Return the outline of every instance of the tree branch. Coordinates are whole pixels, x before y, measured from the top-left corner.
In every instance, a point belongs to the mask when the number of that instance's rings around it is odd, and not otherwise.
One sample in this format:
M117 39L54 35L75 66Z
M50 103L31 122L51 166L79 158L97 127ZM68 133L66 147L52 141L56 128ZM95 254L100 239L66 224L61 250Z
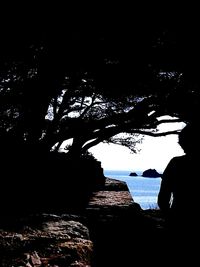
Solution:
M165 123L171 123L184 122L180 119L165 119L161 120L159 122L159 119L156 123L156 125L159 125Z
M130 133L134 134L132 133L136 134L135 133L143 135L146 135L154 137L158 137L165 136L169 135L176 134L176 135L180 133L180 130L169 131L165 132L159 132L161 133L157 132L156 133L154 132L149 132L141 130L134 130L134 131Z

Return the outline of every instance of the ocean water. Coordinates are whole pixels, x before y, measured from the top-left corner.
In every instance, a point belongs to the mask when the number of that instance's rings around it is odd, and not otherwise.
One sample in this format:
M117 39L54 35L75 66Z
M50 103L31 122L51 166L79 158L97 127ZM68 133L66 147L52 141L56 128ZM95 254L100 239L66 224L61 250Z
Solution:
M142 209L150 209L157 208L157 198L160 186L161 179L160 177L156 178L152 178L142 177L142 172L135 172L139 175L135 177L133 176L129 176L130 172L131 171L120 171L108 170L104 170L104 175L109 178L117 179L123 181L125 181L133 198L135 202L139 203Z

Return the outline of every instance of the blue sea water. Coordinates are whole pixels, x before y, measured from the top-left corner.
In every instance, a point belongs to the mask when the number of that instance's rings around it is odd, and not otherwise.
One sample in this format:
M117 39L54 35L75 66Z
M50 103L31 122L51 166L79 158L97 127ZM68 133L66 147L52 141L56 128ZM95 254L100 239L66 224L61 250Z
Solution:
M135 202L139 203L142 209L157 208L157 198L160 186L161 179L160 177L156 178L152 178L142 177L142 172L136 172L138 176L129 176L130 172L131 171L124 171L104 170L104 175L109 178L117 179L123 181L125 181L133 198Z

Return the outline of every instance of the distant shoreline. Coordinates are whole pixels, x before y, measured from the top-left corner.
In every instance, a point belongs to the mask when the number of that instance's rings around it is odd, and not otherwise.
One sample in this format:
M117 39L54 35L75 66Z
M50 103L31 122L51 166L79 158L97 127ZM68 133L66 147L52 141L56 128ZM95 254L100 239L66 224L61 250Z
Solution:
M158 192L160 187L161 177L152 178L150 177L143 177L142 175L143 171L138 171L138 176L129 176L130 172L130 170L122 171L124 170L104 170L104 175L109 178L117 179L118 180L125 181L128 187L134 201L140 205L144 210L149 208L152 207L157 208L157 198Z
M145 177L146 176L142 176L142 175L144 171L145 170L133 170L135 171L127 170L115 170L111 169L107 170L109 169L104 169L104 173L108 173L110 172L118 174L122 174L120 173L128 175L133 172L136 173L137 173L138 176L141 176L145 178ZM158 171L158 173L162 175L163 172L162 171ZM153 177L150 177L148 178L152 178ZM162 176L159 176L158 178L160 177ZM157 177L155 177L153 178L157 178ZM133 175L132 177L134 177ZM146 177L147 178L149 177Z

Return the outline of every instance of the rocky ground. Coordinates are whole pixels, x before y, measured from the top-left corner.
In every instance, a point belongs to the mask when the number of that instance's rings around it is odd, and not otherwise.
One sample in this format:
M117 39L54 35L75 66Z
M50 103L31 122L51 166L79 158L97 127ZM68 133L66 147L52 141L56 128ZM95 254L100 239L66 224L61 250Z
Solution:
M41 215L28 216L9 223L11 225L1 225L0 236L0 249L1 253L0 262L0 266L5 267L20 267L24 266L29 267L36 267L43 266L47 267L66 266L90 266L93 252L93 244L90 238L88 228L83 224L84 219L78 216L66 215L59 216L47 214L39 214ZM14 219L10 217L10 221Z
M78 214L33 214L25 216L13 217L8 215L1 218L0 225L0 266L5 267L53 267L92 266L96 267L127 266L134 261L135 262L145 263L150 262L152 253L156 253L160 240L158 237L162 236L163 230L163 219L158 210L142 210L138 204L134 202L128 189L126 183L116 180L107 178L104 187L100 190L93 193L84 211Z

